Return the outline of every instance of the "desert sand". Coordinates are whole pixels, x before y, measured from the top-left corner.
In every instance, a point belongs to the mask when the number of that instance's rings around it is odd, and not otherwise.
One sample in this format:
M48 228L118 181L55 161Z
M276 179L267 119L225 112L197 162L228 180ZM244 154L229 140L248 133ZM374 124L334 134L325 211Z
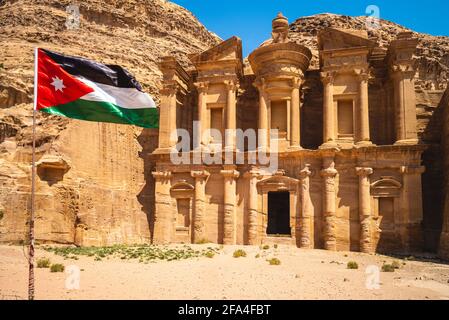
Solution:
M449 299L449 265L438 262L408 260L379 255L370 255L352 252L332 252L321 250L304 250L289 246L280 246L275 249L272 245L267 251L255 246L225 246L212 258L203 257L176 261L160 261L144 264L135 259L128 260L112 257L97 261L92 257L80 256L78 260L64 258L39 248L36 252L37 258L48 257L52 263L63 263L67 271L60 273L53 273L48 269L36 268L36 299ZM27 268L26 249L21 246L0 245L0 299L27 299ZM366 286L367 278L372 279L373 273L366 274L367 266L376 266L380 268L384 262L390 263L396 260L402 266L394 272L379 272L379 289L370 289ZM66 281L70 265L76 265L80 270L79 289L66 289ZM233 251L241 248L246 251L247 257L233 258ZM269 265L267 259L277 257L281 261L281 265ZM349 261L357 261L358 269L346 269ZM203 249L211 245L192 245Z

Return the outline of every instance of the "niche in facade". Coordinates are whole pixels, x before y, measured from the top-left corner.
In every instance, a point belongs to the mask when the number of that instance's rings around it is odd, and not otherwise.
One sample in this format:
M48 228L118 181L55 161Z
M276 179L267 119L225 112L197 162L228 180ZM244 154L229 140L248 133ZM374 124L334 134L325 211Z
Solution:
M41 160L36 163L37 170L37 174L42 181L46 181L50 186L58 182L63 180L64 175L70 170L70 165L62 158L58 156L45 155Z

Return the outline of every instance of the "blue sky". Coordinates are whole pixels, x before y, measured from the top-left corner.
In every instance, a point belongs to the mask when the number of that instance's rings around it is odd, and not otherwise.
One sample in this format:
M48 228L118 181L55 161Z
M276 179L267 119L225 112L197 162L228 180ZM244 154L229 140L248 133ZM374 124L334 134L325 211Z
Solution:
M408 0L375 0L371 1L357 0L248 0L170 0L190 10L210 31L216 32L223 40L235 35L242 39L243 43L244 56L246 56L262 42L271 36L271 20L280 10L292 22L297 18L325 12L355 16L366 15L366 8L370 5L376 5L380 10L380 17L400 24L419 32L435 35L449 35L449 0L428 0L424 1Z

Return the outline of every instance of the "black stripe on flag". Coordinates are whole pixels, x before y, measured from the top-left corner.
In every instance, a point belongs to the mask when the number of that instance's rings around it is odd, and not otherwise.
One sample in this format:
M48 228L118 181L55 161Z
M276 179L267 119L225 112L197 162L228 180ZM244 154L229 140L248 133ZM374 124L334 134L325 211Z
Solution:
M80 76L97 83L109 85L124 88L135 88L140 91L142 91L140 83L125 69L117 65L107 65L79 57L67 56L44 49L40 49L54 61L70 74L74 76Z

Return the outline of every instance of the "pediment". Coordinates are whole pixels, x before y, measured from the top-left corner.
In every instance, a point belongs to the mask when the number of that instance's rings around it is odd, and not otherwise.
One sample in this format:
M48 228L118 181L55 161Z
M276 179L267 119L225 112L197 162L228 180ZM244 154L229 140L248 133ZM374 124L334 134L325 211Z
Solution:
M262 180L257 183L258 188L263 192L276 191L296 191L297 183L298 185L299 180L294 178L279 174L276 174L270 177L269 177Z
M242 61L242 45L241 40L237 37L234 36L203 52L189 55L189 59L196 65L200 63L209 62L227 61L232 60L237 60Z
M172 197L177 198L189 198L193 197L194 187L194 186L189 183L185 180L180 180L175 183L174 183L170 189L170 193Z
M332 50L345 49L365 47L371 48L375 47L376 43L375 41L369 39L366 31L364 30L347 29L333 28L328 28L318 33L318 45L320 50Z
M371 195L377 197L395 197L399 196L400 192L401 187L402 189L402 184L394 178L389 176L387 177L382 177L378 180L372 183L371 186Z

